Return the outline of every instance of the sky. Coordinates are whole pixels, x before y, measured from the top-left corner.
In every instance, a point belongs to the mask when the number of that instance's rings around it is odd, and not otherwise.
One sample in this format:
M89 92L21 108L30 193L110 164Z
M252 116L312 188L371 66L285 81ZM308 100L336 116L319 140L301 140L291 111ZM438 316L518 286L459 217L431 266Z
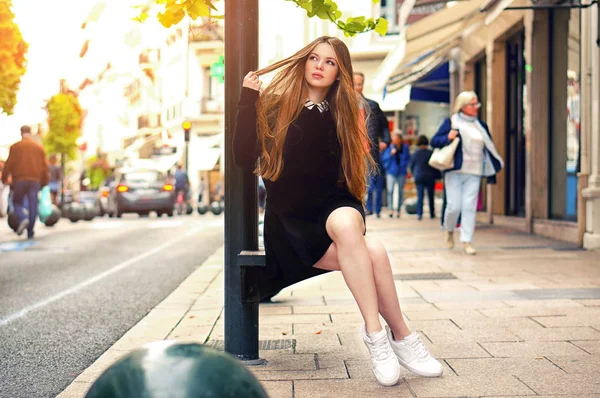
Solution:
M15 15L15 19L25 40L29 45L27 56L27 71L22 79L13 116L0 115L0 158L2 154L2 148L20 138L19 127L24 124L33 124L45 120L46 114L42 108L45 100L59 91L59 79L69 73L74 64L83 40L79 32L82 24L95 1L91 0L13 0L13 11Z

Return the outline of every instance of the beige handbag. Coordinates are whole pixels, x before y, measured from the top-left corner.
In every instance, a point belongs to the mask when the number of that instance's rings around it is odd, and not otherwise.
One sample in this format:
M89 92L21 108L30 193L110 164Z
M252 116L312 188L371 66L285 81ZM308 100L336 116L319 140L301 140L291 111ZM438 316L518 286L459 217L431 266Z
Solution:
M430 166L439 170L444 171L450 169L454 167L454 155L456 151L458 145L460 141L460 137L456 137L455 139L451 141L449 145L441 148L435 148L428 162Z

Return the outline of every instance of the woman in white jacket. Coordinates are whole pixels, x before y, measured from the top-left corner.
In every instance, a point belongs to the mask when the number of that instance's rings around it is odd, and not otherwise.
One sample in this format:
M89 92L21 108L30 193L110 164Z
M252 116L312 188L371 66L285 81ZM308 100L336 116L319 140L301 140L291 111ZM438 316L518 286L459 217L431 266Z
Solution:
M444 222L444 227L446 231L446 243L449 249L454 248L454 233L459 215L461 215L461 225L460 240L463 244L463 249L466 254L475 254L476 250L472 247L472 243L475 227L478 195L482 177L487 178L488 183L495 183L495 175L503 168L503 162L494 145L487 125L478 118L478 112L481 105L475 92L467 91L459 94L455 101L452 116L444 121L436 134L432 137L431 142L432 147L439 148L449 145L451 141L459 137L460 141L454 155L454 167L444 173L444 182L447 200L447 205Z

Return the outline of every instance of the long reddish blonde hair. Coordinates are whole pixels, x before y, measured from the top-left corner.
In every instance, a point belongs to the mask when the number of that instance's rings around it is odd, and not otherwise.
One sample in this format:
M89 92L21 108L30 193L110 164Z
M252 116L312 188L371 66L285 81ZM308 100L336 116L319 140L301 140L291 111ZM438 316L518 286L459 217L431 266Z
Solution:
M273 181L278 179L284 167L283 156L283 148L289 126L299 115L308 96L308 85L305 79L305 64L308 57L317 45L324 43L330 44L336 55L339 67L339 79L330 87L327 97L336 126L337 135L341 148L343 177L350 193L362 202L367 188L367 176L370 170L375 170L376 166L368 149L368 136L364 117L361 113L361 99L353 89L353 69L349 51L344 42L334 37L324 36L317 39L289 57L257 71L259 76L282 68L264 90L257 103L257 126L259 141L261 145L261 156L256 172L264 178ZM362 109L368 109L367 105Z

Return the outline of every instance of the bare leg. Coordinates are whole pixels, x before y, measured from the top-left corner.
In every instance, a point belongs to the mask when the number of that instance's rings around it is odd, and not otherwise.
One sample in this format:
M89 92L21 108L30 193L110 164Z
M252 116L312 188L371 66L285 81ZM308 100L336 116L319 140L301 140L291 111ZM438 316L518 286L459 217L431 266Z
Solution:
M378 299L372 263L364 236L364 223L361 215L355 208L343 207L333 211L328 218L326 224L327 232L333 241L336 249L333 255L335 259L329 257L320 260L314 267L321 268L320 264L325 260L327 264L333 260L341 271L345 280L357 303L365 323L367 333L374 333L382 329L379 317Z
M374 239L364 237L371 260L378 301L378 309L381 314L392 331L396 340L400 340L409 335L411 332L403 318L399 302L397 297L397 293L387 252L381 243ZM314 267L329 270L341 270L338 258L338 252L336 243L333 243L320 261Z
M392 331L395 339L400 340L407 336L411 333L402 315L392 271L387 251L379 241L366 237L366 242L372 262L378 299L379 311Z

